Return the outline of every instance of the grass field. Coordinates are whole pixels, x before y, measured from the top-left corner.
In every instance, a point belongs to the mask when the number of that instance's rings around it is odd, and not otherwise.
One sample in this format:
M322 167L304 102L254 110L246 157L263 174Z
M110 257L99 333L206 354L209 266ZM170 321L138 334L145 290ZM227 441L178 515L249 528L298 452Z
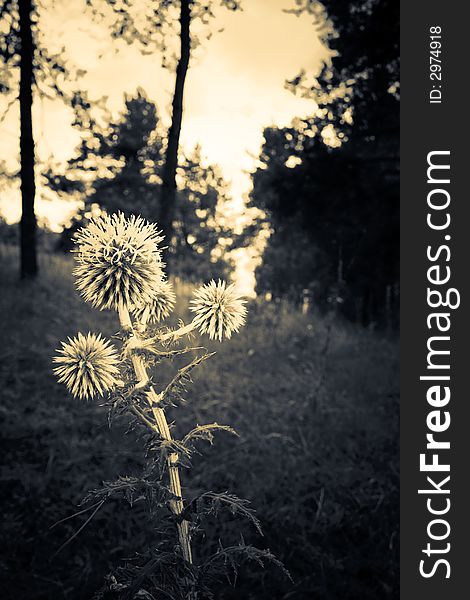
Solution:
M169 416L176 421L175 434L183 434L194 425L215 421L235 427L240 438L222 434L182 477L188 498L199 490L230 491L250 500L263 526L264 538L243 529L244 540L272 550L291 572L293 584L272 568L261 571L248 568L241 571L234 588L222 585L218 599L262 599L377 600L398 597L398 355L397 342L326 317L303 315L289 305L250 304L248 323L239 335L220 345L207 344L218 353L197 372L185 402ZM74 289L69 259L43 255L41 278L36 282L18 282L15 253L3 249L0 258L0 324L1 456L2 543L0 548L1 592L3 600L90 599L107 574L151 539L152 529L144 510L113 502L104 505L89 524L60 553L58 548L86 522L89 512L52 527L58 521L76 512L83 495L106 479L129 473L141 464L140 447L132 431L127 433L123 421L108 428L106 409L71 399L51 374L51 358L60 341L79 331L100 331L109 336L119 330L115 314L98 312L82 302ZM238 541L240 534L239 525L228 518L216 531L207 531L206 545ZM189 286L177 285L180 300L172 322L185 317ZM170 376L169 370L158 373L162 381Z

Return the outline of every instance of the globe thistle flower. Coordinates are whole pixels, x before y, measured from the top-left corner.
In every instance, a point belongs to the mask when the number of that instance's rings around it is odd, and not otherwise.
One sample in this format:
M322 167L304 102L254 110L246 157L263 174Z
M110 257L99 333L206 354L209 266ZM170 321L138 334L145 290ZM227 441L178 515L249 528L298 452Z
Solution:
M93 306L101 310L108 309L118 310L120 306L128 307L148 303L158 290L163 278L160 244L163 238L155 225L147 222L140 217L133 216L126 218L121 212L110 216L106 215L96 218L85 228L80 229L75 238L77 266L74 270L77 286L84 300L91 302Z
M244 323L246 314L245 301L240 298L233 284L229 285L219 279L217 283L213 280L208 284L204 285L194 292L194 298L190 303L191 305L190 310L197 314L193 320L193 325L198 328L201 333L208 333L211 339L218 339L220 342L224 336L229 339L233 332L237 332Z
M165 319L171 314L176 302L176 296L173 290L173 285L167 281L162 281L158 289L152 299L147 304L143 304L134 308L132 311L136 320L140 322L149 323L157 323Z
M120 375L117 366L119 361L116 349L99 335L89 333L85 336L79 332L76 338L68 339L68 343L62 342L62 348L57 351L60 355L53 358L53 362L59 365L53 369L60 383L64 383L73 396L82 399L91 399L98 395L102 396L106 392L112 389L117 383L116 376Z

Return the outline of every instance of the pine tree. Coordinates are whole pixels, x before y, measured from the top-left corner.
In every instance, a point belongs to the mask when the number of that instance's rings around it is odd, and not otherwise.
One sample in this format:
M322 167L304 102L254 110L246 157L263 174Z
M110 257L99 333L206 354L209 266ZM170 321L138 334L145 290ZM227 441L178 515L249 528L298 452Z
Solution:
M124 113L115 121L99 126L82 104L76 105L77 117L75 124L81 132L82 138L75 156L69 161L64 173L50 170L45 173L46 182L50 189L65 197L73 197L82 202L82 207L62 235L61 248L68 251L72 244L71 235L99 208L111 214L120 211L127 215L138 214L150 221L159 222L165 141L155 106L140 89L136 96L126 98ZM229 227L223 223L220 206L229 200L226 185L217 167L203 165L199 147L182 160L178 172L178 185L174 218L174 234L167 252L174 265L173 273L194 280L222 276L227 267L222 257L223 250L229 246L231 240Z

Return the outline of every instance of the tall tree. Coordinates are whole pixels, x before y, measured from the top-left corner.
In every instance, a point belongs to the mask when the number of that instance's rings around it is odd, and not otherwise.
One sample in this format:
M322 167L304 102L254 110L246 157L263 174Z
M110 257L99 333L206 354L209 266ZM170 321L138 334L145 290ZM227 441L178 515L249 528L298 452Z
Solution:
M35 198L35 176L34 172L35 158L35 149L32 124L33 80L33 63L35 50L32 29L32 17L33 7L32 0L19 0L20 80L19 92L20 114L20 168L22 207L22 212L20 225L21 253L20 273L23 278L36 276L38 269L36 251L36 219L34 206Z
M4 0L0 7L0 32L0 56L2 60L2 76L0 89L3 94L12 94L16 83L13 73L19 70L19 91L17 95L20 107L20 174L22 205L22 213L20 225L20 273L22 278L36 276L38 270L36 252L36 220L34 207L35 197L35 181L34 174L35 154L32 121L32 109L33 95L35 43L33 33L33 13L35 8L32 0ZM16 98L8 103L7 110L11 106Z
M59 83L59 78L65 75L70 82L79 74L66 65L63 52L53 53L45 42L39 26L40 14L45 7L36 0L0 0L0 51L1 69L0 92L7 97L7 112L18 100L20 119L20 184L22 203L22 212L20 224L20 274L22 278L36 277L38 270L36 243L36 231L37 227L35 211L35 147L33 131L32 106L35 94L57 95L67 101L71 98L64 91Z
M168 134L165 162L162 175L162 183L160 195L160 213L159 218L162 229L166 234L166 239L170 241L173 231L173 222L175 211L176 185L176 172L178 164L178 152L183 113L184 87L190 59L190 27L191 15L190 0L180 0L180 56L176 70L175 85L172 104L172 119Z
M175 66L175 79L172 100L171 124L168 131L164 167L162 173L162 184L160 192L160 205L159 222L170 245L173 236L176 213L176 197L177 193L176 176L178 166L180 138L183 117L185 84L192 51L200 42L201 37L210 35L209 30L210 21L215 17L214 8L220 6L236 12L240 8L240 0L178 0L174 2L169 0L129 0L124 3L117 3L113 0L106 0L113 13L112 34L115 38L124 39L131 44L137 43L146 54L157 50L162 53L164 66ZM178 59L168 58L175 30L179 33L179 54ZM102 0L86 0L96 12L103 16ZM196 22L200 25L201 34L197 37L191 34L191 25ZM175 7L178 15L175 19ZM144 20L141 15L147 15ZM171 256L166 260L170 262Z
M300 0L294 12L308 11L321 24L325 42L333 52L331 61L326 61L318 77L302 72L286 84L295 93L315 100L320 108L309 118L296 120L287 128L267 128L260 158L261 166L254 175L251 203L265 212L271 234L262 264L257 271L258 291L299 297L305 287L312 290L317 304L335 303L346 316L365 324L390 321L390 305L395 300L394 313L397 314L398 268L399 188L398 8L393 0L324 0Z

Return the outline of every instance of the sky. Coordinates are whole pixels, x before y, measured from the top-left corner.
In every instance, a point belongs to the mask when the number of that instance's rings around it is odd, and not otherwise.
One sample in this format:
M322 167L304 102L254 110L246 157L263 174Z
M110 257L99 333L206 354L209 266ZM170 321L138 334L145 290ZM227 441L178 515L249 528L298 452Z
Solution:
M211 25L212 36L193 53L187 78L181 139L182 148L190 149L200 143L204 159L221 167L224 178L230 182L234 210L243 213L243 200L250 189L250 172L254 170L262 142L263 128L270 125L288 125L293 118L312 114L316 107L313 101L296 97L284 88L284 80L293 78L303 68L311 72L317 72L328 53L320 42L311 15L296 16L282 11L294 5L294 0L244 0L242 11L233 12L219 8ZM92 23L90 16L82 14L83 2L55 2L55 8L41 21L47 45L57 49L64 46L71 63L87 71L78 82L81 89L87 90L91 98L106 96L109 108L116 116L123 107L124 94L132 94L138 87L143 88L150 99L156 102L163 123L168 126L174 73L162 67L159 54L143 56L138 49L123 42L112 43L104 27ZM38 158L45 160L51 156L55 162L62 163L72 156L79 139L78 133L71 127L72 113L60 100L42 98L35 101L33 116ZM9 168L16 169L19 144L17 106L13 105L0 125L0 161L6 161ZM75 209L70 202L54 198L39 188L36 208L38 216L45 216L56 231ZM20 218L20 199L18 189L0 189L0 212L11 222ZM0 116L6 107L6 99L0 99Z

